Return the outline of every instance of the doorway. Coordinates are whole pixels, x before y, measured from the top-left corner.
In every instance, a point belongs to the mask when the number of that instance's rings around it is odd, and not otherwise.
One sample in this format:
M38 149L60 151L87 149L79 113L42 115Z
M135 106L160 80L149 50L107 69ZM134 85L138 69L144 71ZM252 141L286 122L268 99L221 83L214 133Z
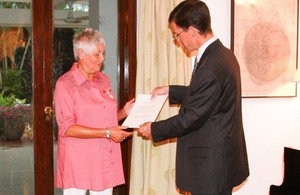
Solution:
M28 20L23 16L16 12L12 13L28 26L32 28L32 59L32 78L34 78L32 82L32 105L31 109L32 117L32 124L28 125L29 136L32 136L33 142L29 142L29 146L23 143L21 145L9 144L10 149L7 149L8 145L0 149L1 157L2 157L2 152L8 154L8 157L0 159L0 166L4 168L3 163L9 164L11 166L18 161L14 168L6 168L8 177L0 176L0 181L7 181L4 188L16 189L17 185L21 191L15 194L59 194L60 192L55 189L53 184L54 176L53 172L55 148L55 134L53 131L53 118L49 117L45 112L45 107L52 108L53 85L54 83L52 75L57 70L52 66L55 60L51 57L57 55L52 49L54 44L52 39L57 31L48 29L54 29L53 19L53 7L54 2L66 2L62 0L18 0L18 2L31 4L30 9L21 11L22 15L26 12L32 15L32 20ZM118 60L117 69L119 101L120 106L128 100L135 96L135 80L136 58L136 0L118 0L118 26L119 30L118 45ZM116 193L122 195L128 194L131 151L131 141L129 138L122 146L125 173L126 177L126 185L118 187ZM7 25L14 21L8 15L7 10L0 10L0 20L4 18ZM21 168L25 165L25 170L32 172L21 173L15 174L18 172L16 167ZM24 151L14 154L14 150L21 148L18 146L23 146ZM26 177L26 182L13 179L21 176ZM12 0L5 1L11 4ZM34 131L29 131L31 127ZM14 157L22 157L20 159ZM50 114L52 115L50 108ZM16 181L17 183L11 182Z

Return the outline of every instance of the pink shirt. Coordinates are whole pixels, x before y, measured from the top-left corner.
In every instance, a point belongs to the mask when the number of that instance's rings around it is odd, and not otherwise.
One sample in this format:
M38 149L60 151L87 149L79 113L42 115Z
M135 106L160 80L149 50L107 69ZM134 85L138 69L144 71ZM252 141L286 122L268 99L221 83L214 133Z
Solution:
M55 105L56 118L59 128L58 135L57 163L55 181L56 187L61 188L73 188L97 190L101 190L125 183L124 177L121 154L120 144L105 138L84 139L68 137L64 136L67 129L71 126L75 124L96 128L103 128L112 127L118 125L117 114L117 103L113 94L109 78L104 74L100 72L97 74L95 82L88 81L77 68L75 62L70 70L59 78L56 84L54 97Z

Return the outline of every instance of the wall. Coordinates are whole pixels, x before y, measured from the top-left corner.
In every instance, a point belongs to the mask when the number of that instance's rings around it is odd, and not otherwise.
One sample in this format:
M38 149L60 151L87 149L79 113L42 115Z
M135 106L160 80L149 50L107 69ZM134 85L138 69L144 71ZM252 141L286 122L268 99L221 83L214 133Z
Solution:
M102 33L103 33L106 43L106 52L105 50L106 55L106 59L105 59L103 72L109 75L115 95L118 97L118 81L119 83L118 76L118 0L99 0L100 20L99 28Z
M250 167L250 175L247 181L236 189L235 187L234 195L269 195L269 188L271 184L279 185L282 183L283 175L283 147L285 146L300 149L300 122L298 121L300 118L300 100L299 96L294 98L243 98L243 117L245 133L247 144ZM227 47L230 47L230 0L204 0L210 9L212 17L212 27L215 33ZM297 87L299 92L300 87Z

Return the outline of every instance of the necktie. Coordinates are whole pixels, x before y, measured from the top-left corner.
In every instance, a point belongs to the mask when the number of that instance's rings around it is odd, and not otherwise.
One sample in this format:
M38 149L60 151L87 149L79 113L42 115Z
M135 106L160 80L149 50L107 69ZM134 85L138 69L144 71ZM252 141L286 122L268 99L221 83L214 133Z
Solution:
M197 56L195 58L194 65L192 73L191 79L191 81L196 71L198 65Z

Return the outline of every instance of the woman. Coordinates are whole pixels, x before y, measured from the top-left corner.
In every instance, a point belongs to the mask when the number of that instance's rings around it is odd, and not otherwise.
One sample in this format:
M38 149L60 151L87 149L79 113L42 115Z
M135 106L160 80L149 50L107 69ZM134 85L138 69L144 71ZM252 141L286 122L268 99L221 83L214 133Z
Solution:
M58 138L57 161L57 166L55 182L56 187L63 189L64 195L75 194L80 194L85 195L89 189L90 194L111 195L114 187L125 182L124 178L121 155L120 143L133 133L125 131L126 127L118 126L118 122L126 117L134 104L134 99L128 101L122 109L118 110L116 100L112 90L108 76L100 72L105 56L105 42L103 36L99 31L88 28L74 36L73 43L74 57L78 61L74 63L69 71L59 78L56 84L54 97L57 123L59 128Z

